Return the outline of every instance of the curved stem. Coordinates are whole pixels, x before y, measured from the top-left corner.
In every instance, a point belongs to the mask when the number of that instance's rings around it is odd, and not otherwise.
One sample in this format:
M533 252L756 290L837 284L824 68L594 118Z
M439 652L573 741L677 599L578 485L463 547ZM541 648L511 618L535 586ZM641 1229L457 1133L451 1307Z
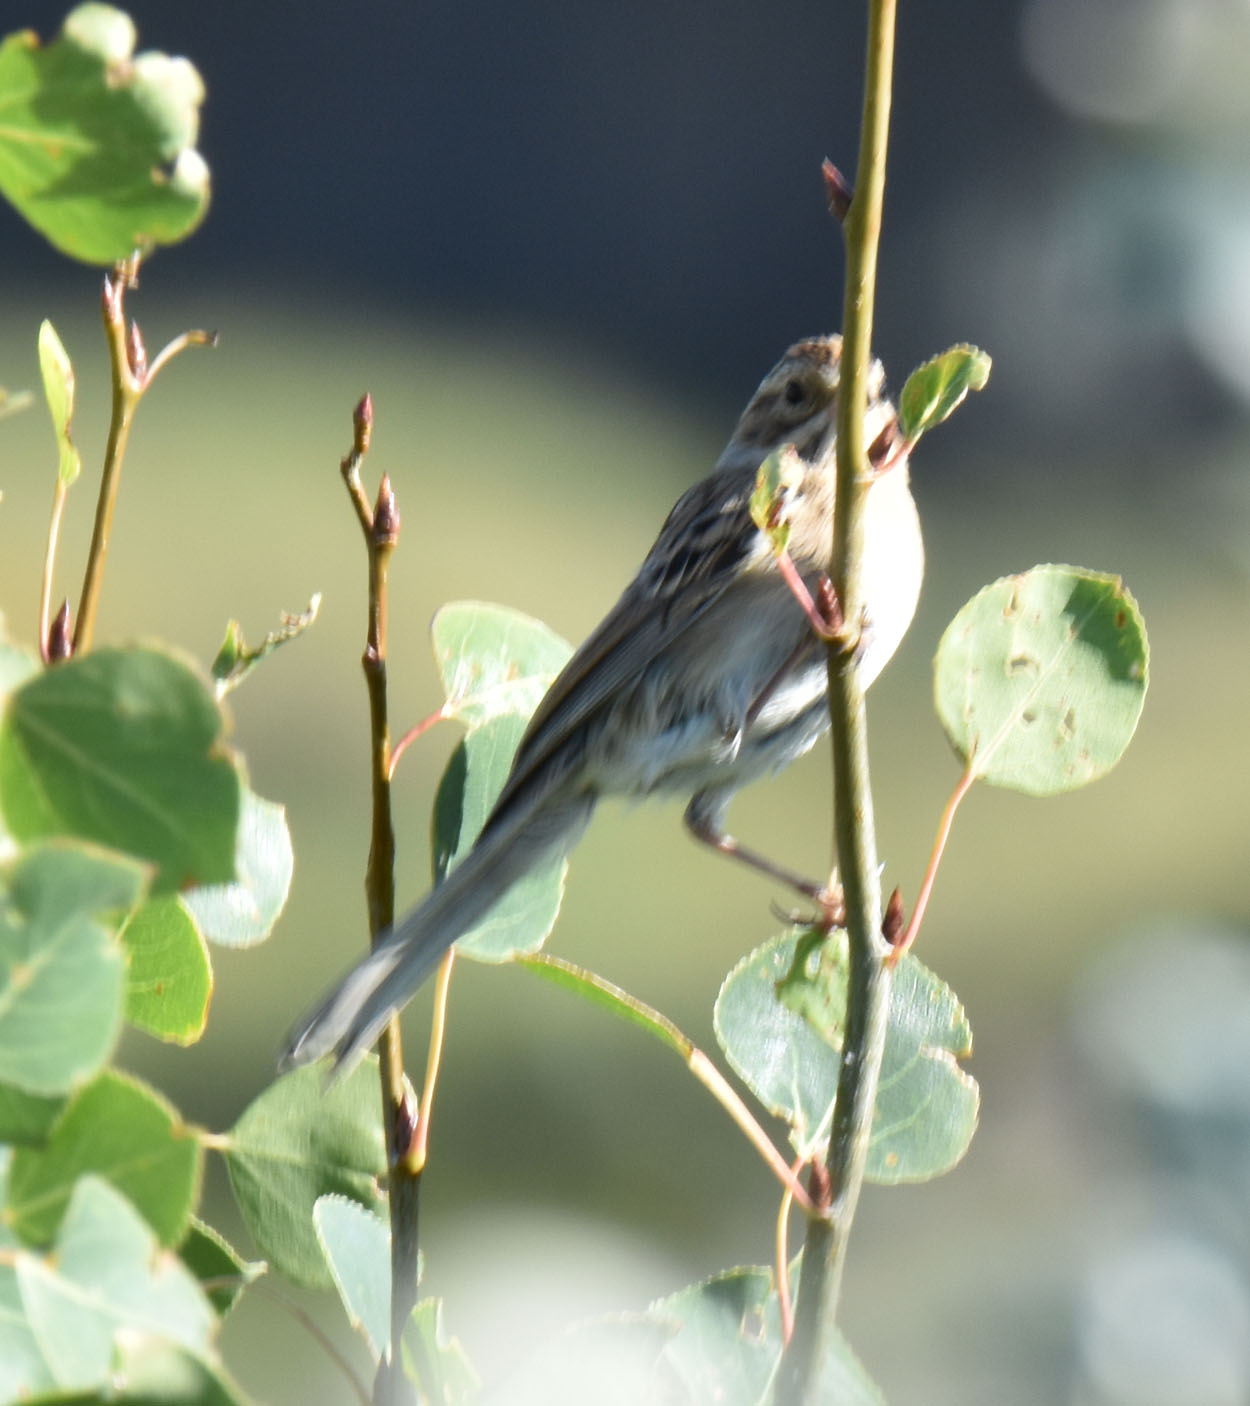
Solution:
M919 932L957 809L976 779L970 766L961 776L943 810L934 844L910 920L905 930L894 945L887 960L892 968L908 950Z
M808 1223L793 1335L781 1361L776 1394L778 1406L803 1406L818 1399L820 1369L833 1336L840 1283L864 1169L886 1029L891 972L884 959L889 950L881 935L881 903L868 766L866 715L854 654L831 644L829 674L835 786L834 803L837 861L846 901L849 963L845 1035L828 1157L823 1167L813 1167L813 1199L829 1206L830 1218ZM845 218L846 270L837 428L837 474L831 578L849 628L858 629L863 621L863 503L870 481L864 432L878 247L883 203L894 43L895 0L870 0L864 106L855 192Z
M424 1083L416 1131L407 1161L411 1171L419 1174L424 1168L428 1153L429 1131L435 1094L445 1040L447 1006L451 979L455 958L454 946L446 952L440 964L435 981L434 1005Z

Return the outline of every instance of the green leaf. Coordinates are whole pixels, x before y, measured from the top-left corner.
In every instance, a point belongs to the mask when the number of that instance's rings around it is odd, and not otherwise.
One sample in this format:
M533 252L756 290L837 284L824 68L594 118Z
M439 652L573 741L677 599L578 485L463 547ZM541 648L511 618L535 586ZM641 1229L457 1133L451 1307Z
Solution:
M802 461L792 444L788 444L770 454L760 466L749 504L750 514L755 525L769 537L773 549L778 555L786 550L790 534L790 525L785 516L785 509L801 482L803 471Z
M185 1128L175 1110L158 1093L134 1078L107 1070L71 1098L43 1149L18 1149L11 1167L8 1213L11 1225L25 1242L41 1246L53 1238L78 1179L89 1172L103 1178L129 1199L166 1247L177 1244L185 1234L200 1185L203 1158L197 1138Z
M528 718L572 653L571 646L541 622L506 607L480 602L452 602L439 609L431 625L432 644L447 698L442 713L473 728L501 715L518 715Z
M234 878L235 837L240 807L240 778L222 742L223 719L210 693L192 670L170 655L149 648L96 650L37 675L8 696L0 726L0 808L11 834L21 842L56 835L77 835L152 861L159 867L155 888L165 892L192 883L224 883Z
M378 1187L386 1168L375 1061L370 1058L327 1089L321 1070L304 1068L280 1078L251 1103L229 1135L226 1157L234 1193L249 1229L262 1253L282 1272L301 1285L330 1288L332 1280L315 1231L312 1211L319 1197L338 1192L373 1210L382 1203Z
M59 450L58 476L61 485L67 488L77 479L81 471L81 455L73 443L71 434L75 394L75 379L72 365L63 345L51 322L45 319L41 325L38 340L38 351L45 397L48 405Z
M174 1255L161 1253L153 1234L125 1198L105 1182L88 1175L76 1186L54 1251L45 1258L25 1250L14 1254L20 1310L43 1356L48 1374L61 1389L94 1389L108 1383L122 1345L146 1334L184 1347L193 1354L207 1354L217 1318L195 1281Z
M795 1147L807 1157L827 1144L837 1086L845 1011L845 933L834 933L824 942L815 934L788 934L763 944L736 966L723 983L714 1012L716 1035L730 1064L769 1110L790 1124ZM949 988L910 955L902 960L892 983L885 1048L865 1175L868 1180L886 1184L927 1179L947 1170L963 1155L975 1129L979 1098L976 1083L956 1063L971 1050L971 1034L962 1008Z
M402 1354L404 1370L409 1379L421 1387L425 1399L449 1406L461 1406L478 1398L481 1382L458 1340L447 1337L443 1325L441 1300L428 1298L415 1306L403 1333ZM437 1375L437 1381L424 1380L417 1371L417 1363L427 1363Z
M209 171L195 147L204 88L199 74L187 60L149 51L134 57L135 29L127 14L103 4L83 4L68 14L60 38L43 47L32 30L11 33L0 46L0 193L61 252L89 263L110 265L132 254L185 238L202 221L209 201Z
M245 1260L214 1227L192 1217L188 1231L178 1248L179 1257L197 1280L218 1313L223 1317L232 1309L247 1286L266 1272L267 1267L264 1263Z
M971 390L982 390L987 383L991 366L991 358L980 349L961 343L926 362L909 376L899 398L899 424L905 439L913 442L949 417Z
M651 1305L646 1316L653 1321L669 1324L676 1330L661 1354L669 1376L683 1386L685 1399L698 1402L715 1401L726 1406L764 1406L781 1351L780 1316L769 1270L749 1268L734 1270L682 1290Z
M64 1106L66 1100L60 1096L44 1096L32 1094L11 1085L0 1084L0 1143L12 1146L38 1146L45 1143L52 1127Z
M935 663L936 708L953 746L976 778L1035 795L1048 795L1074 789L1105 774L1120 758L1134 733L1144 701L1148 677L1148 646L1139 608L1118 577L1057 565L1045 565L987 586L961 609L941 639Z
M206 1362L202 1354L194 1354L169 1342L147 1337L135 1339L127 1337L119 1341L117 1362L108 1387L88 1400L101 1406L246 1406L248 1399L216 1362ZM73 1406L83 1398L75 1398L64 1406Z
M282 613L279 628L267 634L258 646L247 647L239 622L233 619L228 622L225 637L211 668L211 672L219 699L238 685L258 664L281 646L297 638L315 622L320 609L321 597L319 593L313 596L307 609L300 614Z
M194 1043L204 1033L213 981L206 947L182 898L173 894L153 898L133 913L119 933L127 954L125 1020L159 1039L184 1045Z
M234 862L236 877L232 883L192 887L182 896L200 929L209 940L223 947L247 948L269 937L287 901L293 876L294 854L284 806L262 799L244 785L242 792Z
M526 724L526 719L505 713L471 729L449 761L435 799L433 823L433 854L436 879L442 877L471 847L505 781ZM560 858L518 881L481 922L457 941L456 951L479 960L500 962L539 949L551 932L562 901L567 864Z
M375 1364L389 1352L391 1291L390 1230L385 1222L355 1201L339 1195L320 1196L314 1207L314 1224L328 1267L351 1326L366 1338Z
M6 871L7 894L0 889L0 1081L37 1095L65 1094L104 1062L113 1046L121 1023L124 959L111 933L94 918L97 913L132 908L146 883L145 869L133 862L75 845L52 844L28 850Z

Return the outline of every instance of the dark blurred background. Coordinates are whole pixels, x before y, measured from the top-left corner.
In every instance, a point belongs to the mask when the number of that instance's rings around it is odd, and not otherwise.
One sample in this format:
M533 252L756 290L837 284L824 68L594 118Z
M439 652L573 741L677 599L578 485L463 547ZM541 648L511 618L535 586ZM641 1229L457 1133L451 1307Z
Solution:
M876 344L897 386L916 362L960 339L994 355L990 386L926 443L912 467L931 563L914 631L871 697L877 810L888 881L914 893L955 766L930 709L929 661L946 620L984 582L1049 558L1121 573L1143 605L1153 644L1152 687L1137 742L1110 779L1058 801L974 793L957 827L919 951L968 1005L984 1123L965 1162L941 1182L865 1194L845 1291L844 1328L892 1403L1241 1403L1250 1401L1250 958L1246 943L1250 577L1250 11L1222 0L984 0L962 6L902 5ZM185 1053L133 1038L123 1061L171 1092L191 1119L222 1130L269 1080L281 1033L363 943L361 877L367 840L362 547L336 471L358 394L372 389L379 423L369 471L393 476L405 522L394 578L394 715L415 721L438 703L423 629L439 601L472 596L514 604L578 640L614 600L680 488L707 470L754 385L791 340L839 322L843 259L818 178L824 155L853 175L861 91L863 5L551 4L174 5L132 2L141 45L189 55L208 83L200 147L213 172L214 206L193 239L152 259L131 305L153 348L187 325L217 327L222 346L173 364L139 412L100 619L101 637L161 636L210 659L230 614L255 638L320 589L323 619L234 696L235 733L259 793L287 803L298 863L290 907L272 941L254 953L221 953L210 1036ZM765 1170L671 1056L522 974L466 966L458 977L424 1205L428 1287L490 1380L566 1320L646 1301L728 1264L768 1260L777 1194ZM711 1001L728 966L772 930L768 887L688 845L674 807L606 808L577 854L554 946L639 992L711 1047ZM53 254L13 215L0 210L0 385L37 387L37 323L52 316L79 369L78 441L98 466L108 405L95 273ZM39 407L4 424L0 441L0 599L13 637L30 639L54 463L45 413ZM321 1349L280 1308L256 1298L227 1323L226 1348L246 1385L272 1403L347 1400ZM739 800L735 830L813 872L828 860L826 752ZM401 898L425 887L427 802L453 737L422 741L400 771ZM72 498L58 591L76 595L94 488L89 471ZM59 28L61 5L8 5L5 27ZM211 1215L234 1229L219 1167L211 1169ZM424 997L408 1019L414 1067L423 1046Z

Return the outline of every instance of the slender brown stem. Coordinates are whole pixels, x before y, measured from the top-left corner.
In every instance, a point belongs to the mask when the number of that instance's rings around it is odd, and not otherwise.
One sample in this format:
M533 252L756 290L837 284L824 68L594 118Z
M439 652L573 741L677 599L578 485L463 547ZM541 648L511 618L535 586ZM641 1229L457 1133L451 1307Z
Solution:
M127 326L124 309L126 290L138 286L138 256L117 266L104 280L101 303L110 360L112 391L112 412L97 506L73 638L73 652L77 654L90 648L93 640L122 467L134 415L140 401L160 369L188 346L216 345L216 333L189 331L174 338L149 365L137 323ZM52 550L45 565L45 589L50 591ZM58 510L54 505L54 532L50 545L54 549Z
M853 654L833 643L829 662L837 861L846 901L849 950L847 1008L843 1052L827 1161L813 1170L813 1199L829 1198L830 1219L809 1220L792 1338L783 1355L775 1396L779 1406L805 1406L819 1399L821 1367L833 1338L839 1289L865 1163L885 1034L891 974L883 959L889 951L881 935L881 903L868 768L866 714ZM878 247L883 202L894 43L895 0L870 0L863 119L855 190L843 224L847 250L837 432L837 482L831 579L847 623L854 627L864 618L862 570L864 531L862 507L870 481L864 432Z
M977 778L970 766L961 776L944 808L928 863L910 920L905 930L894 945L887 960L893 967L908 950L916 939L926 911L943 853L949 837L957 809Z
M120 265L103 282L102 309L109 352L112 387L112 412L92 536L75 625L73 652L79 654L89 649L93 638L105 565L124 457L134 413L142 394L142 382L131 367L124 311L124 291L133 281L135 272L132 266Z
M376 506L370 506L360 479L360 468L368 451L372 428L372 402L366 395L355 411L353 448L341 463L341 471L365 538L368 563L368 611L366 644L362 659L370 710L372 817L371 840L366 872L366 892L371 938L374 945L393 923L395 898L394 877L395 844L391 800L391 756L387 687L388 563L398 540L400 520L389 478L382 476ZM380 1366L373 1396L378 1406L415 1402L416 1397L403 1372L400 1347L403 1332L417 1299L418 1275L419 1175L408 1165L414 1128L410 1097L404 1075L402 1040L397 1016L388 1023L378 1045L383 1119L388 1156L391 1233L391 1308L389 1360Z

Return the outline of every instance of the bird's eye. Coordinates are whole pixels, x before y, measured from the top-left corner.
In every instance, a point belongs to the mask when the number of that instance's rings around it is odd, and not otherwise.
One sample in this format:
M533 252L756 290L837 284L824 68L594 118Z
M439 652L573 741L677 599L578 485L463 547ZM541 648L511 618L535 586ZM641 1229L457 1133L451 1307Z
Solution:
M792 407L796 407L804 402L807 398L807 389L799 379L790 379L784 387L783 396L786 404Z

